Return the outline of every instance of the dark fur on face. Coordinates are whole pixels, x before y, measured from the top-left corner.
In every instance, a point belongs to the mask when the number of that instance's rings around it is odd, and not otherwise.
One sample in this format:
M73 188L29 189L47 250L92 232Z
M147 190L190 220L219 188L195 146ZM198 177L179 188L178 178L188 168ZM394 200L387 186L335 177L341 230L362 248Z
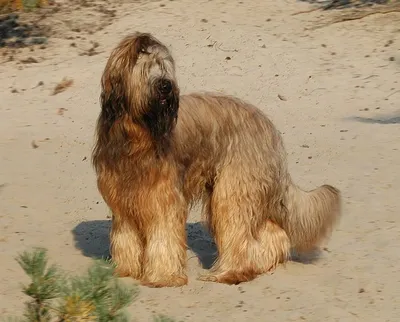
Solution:
M174 68L174 61L166 47L150 34L146 33L136 33L120 41L119 45L113 50L107 63L101 81L101 87L102 91L100 99L101 109L97 124L98 141L95 147L93 158L94 164L101 164L96 161L103 157L107 160L113 160L123 155L128 155L132 153L129 142L130 137L138 137L129 133L140 127L145 127L155 143L163 145L167 142L159 143L161 139L166 138L175 126L179 107L179 89L175 81Z
M152 91L154 93L151 97L148 112L143 115L143 121L144 123L150 131L155 140L161 140L170 134L176 124L178 114L179 102L179 92L177 93L174 85L171 81L164 79L158 79L155 83Z

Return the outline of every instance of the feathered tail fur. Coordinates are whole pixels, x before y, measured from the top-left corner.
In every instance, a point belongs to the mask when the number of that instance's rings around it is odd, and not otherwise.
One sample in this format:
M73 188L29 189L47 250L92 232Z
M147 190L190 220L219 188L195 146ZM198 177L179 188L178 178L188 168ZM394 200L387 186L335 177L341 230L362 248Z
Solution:
M304 251L312 249L329 236L333 228L340 218L341 212L341 200L340 191L332 186L328 185L324 185L310 191L304 191L295 185L290 184L286 194L287 217L283 224L290 241L293 248L299 251Z

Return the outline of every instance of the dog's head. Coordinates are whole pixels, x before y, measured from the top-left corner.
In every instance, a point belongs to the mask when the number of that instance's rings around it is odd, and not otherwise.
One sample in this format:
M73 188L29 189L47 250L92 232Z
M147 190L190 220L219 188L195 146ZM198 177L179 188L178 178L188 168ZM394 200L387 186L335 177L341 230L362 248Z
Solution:
M174 60L167 47L150 34L137 32L124 38L113 51L109 58L102 77L102 92L101 96L102 112L110 125L120 118L127 115L134 122L139 123L148 128L154 136L165 136L171 131L176 122L179 103L179 89L176 81Z

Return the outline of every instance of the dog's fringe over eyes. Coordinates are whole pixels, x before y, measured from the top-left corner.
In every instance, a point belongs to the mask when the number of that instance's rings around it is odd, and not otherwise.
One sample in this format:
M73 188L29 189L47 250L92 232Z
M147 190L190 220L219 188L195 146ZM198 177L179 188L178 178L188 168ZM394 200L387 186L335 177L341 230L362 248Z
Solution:
M186 265L186 238L185 225L190 206L199 201L203 203L203 218L214 237L218 250L218 257L209 274L200 277L201 280L232 284L249 281L259 275L275 269L277 265L289 260L291 247L301 251L312 249L329 237L341 214L341 200L339 190L329 185L324 185L309 192L304 191L294 184L288 171L285 148L279 132L265 114L255 107L234 97L211 93L180 94L175 74L175 63L169 49L151 34L137 32L124 38L111 53L101 79L101 109L96 128L96 140L92 158L97 177L98 189L113 214L111 237L111 253L120 276L130 276L151 287L181 286L187 284Z

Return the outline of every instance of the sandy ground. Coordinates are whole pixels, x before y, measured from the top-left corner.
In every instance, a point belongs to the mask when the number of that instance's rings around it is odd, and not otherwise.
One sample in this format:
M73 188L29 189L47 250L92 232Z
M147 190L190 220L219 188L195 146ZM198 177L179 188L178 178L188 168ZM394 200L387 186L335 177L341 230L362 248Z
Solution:
M119 1L111 13L89 4L80 9L54 13L54 18L45 18L55 31L48 45L14 52L2 48L0 71L0 310L2 316L19 314L25 298L20 291L20 283L27 280L14 258L18 253L35 246L48 247L51 260L72 271L84 270L92 257L108 255L108 212L97 190L90 160L95 121L99 112L99 80L106 60L111 50L124 35L137 30L151 32L170 47L176 59L181 91L214 90L236 95L257 105L269 115L283 134L294 179L305 189L325 183L334 184L342 190L344 199L343 219L317 262L294 261L278 268L275 273L238 286L230 286L200 282L195 279L203 270L196 253L206 262L210 259L210 238L200 229L198 212L192 213L188 224L189 246L189 286L177 289L141 289L139 300L129 309L136 321L150 321L153 313L164 313L183 321L398 321L400 312L400 227L399 223L400 167L400 14L374 15L360 20L311 29L315 25L333 18L334 13L313 12L291 17L293 12L310 9L310 5L291 1L215 1L164 0L156 2ZM73 86L58 95L50 95L55 87L65 76L74 80ZM36 62L20 63L31 56Z

